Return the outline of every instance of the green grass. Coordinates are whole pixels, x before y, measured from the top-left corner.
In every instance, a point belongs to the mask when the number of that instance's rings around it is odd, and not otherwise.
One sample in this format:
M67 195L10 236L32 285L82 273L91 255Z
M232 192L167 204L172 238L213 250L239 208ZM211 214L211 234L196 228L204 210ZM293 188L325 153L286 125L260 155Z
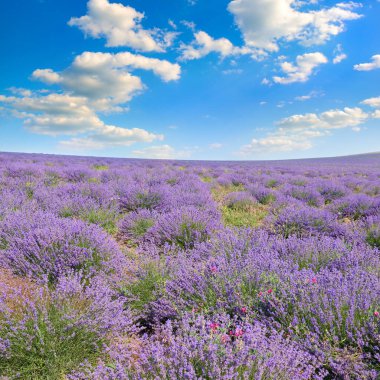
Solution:
M154 224L155 223L154 219L140 219L138 220L137 220L131 229L132 235L136 238L143 237L141 236L145 235L149 228L151 228Z
M104 171L109 170L109 166L107 165L97 164L93 166L94 169L100 171Z
M274 179L270 180L269 180L266 185L266 186L270 188L274 188L278 185L278 181Z
M117 232L117 223L121 216L114 210L110 209L95 209L87 210L83 209L78 212L74 212L70 207L66 207L61 209L59 213L60 216L66 218L74 218L76 217L86 222L98 225L111 235L115 235Z
M99 184L101 183L100 178L95 177L91 177L88 179L88 183L94 183Z
M374 230L372 230L367 233L366 242L371 246L375 248L379 248L380 250L380 233Z
M91 363L95 362L101 351L102 342L94 332L89 331L83 326L72 326L72 322L67 320L57 308L49 306L46 314L38 310L38 315L27 320L24 331L19 329L11 334L5 325L0 321L0 337L10 339L10 353L5 357L0 354L0 378L3 376L10 379L35 380L63 380L66 374L78 368L81 363L87 360Z
M115 235L117 231L117 222L120 217L114 210L100 209L94 210L84 211L80 213L79 218L90 223L98 225L104 229L108 234Z
M222 206L221 209L223 221L226 226L237 227L256 227L260 225L267 214L267 210L265 206L258 204L254 204L246 208L231 208L227 206Z
M172 242L183 249L188 248L192 248L196 241L206 241L208 237L207 233L205 231L205 227L202 223L189 220L186 220L181 223L180 228L180 233L173 238Z
M200 177L201 181L207 183L211 183L213 180L213 178L209 176L205 176L201 175Z
M161 267L160 263L150 262L144 265L139 274L137 280L130 283L124 286L121 291L128 299L128 304L131 309L139 312L143 311L146 305L155 300L156 300L157 294L164 291L166 280L169 279Z
M212 188L211 192L213 197L216 202L223 202L224 199L229 193L234 192L243 191L245 190L244 186L240 184L236 185L230 184L232 185L224 186L216 186Z
M215 201L219 204L219 208L222 214L223 221L226 226L235 227L256 227L260 225L266 216L268 212L266 204L247 202L238 202L234 205L230 206L225 205L225 199L230 193L235 192L244 191L245 189L242 184L233 184L226 186L215 186L210 190ZM272 199L268 198L268 204Z

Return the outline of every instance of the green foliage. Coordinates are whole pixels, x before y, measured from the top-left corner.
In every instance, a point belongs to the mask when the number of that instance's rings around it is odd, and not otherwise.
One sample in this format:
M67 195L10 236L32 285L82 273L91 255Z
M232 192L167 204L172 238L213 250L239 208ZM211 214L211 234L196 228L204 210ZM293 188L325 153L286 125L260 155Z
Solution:
M232 208L225 206L222 207L221 210L224 223L226 226L239 227L255 227L259 226L267 214L267 210L263 206L259 205L252 205L247 208Z
M34 191L33 187L34 187L33 183L29 182L26 182L25 185L25 191L28 199L32 199L34 195Z
M109 166L104 164L103 165L101 164L97 164L93 166L94 169L100 171L104 171L109 170Z
M173 178L169 179L165 182L170 185L174 185L178 183L178 180L176 178Z
M152 219L142 219L144 218L136 220L136 221L131 229L131 234L136 238L140 237L144 235L145 235L149 228L150 228L154 225L155 221Z
M201 181L207 183L211 183L213 180L213 178L209 176L202 176L204 175L200 176Z
M88 179L88 183L94 183L98 184L101 183L100 179L96 177L91 177Z
M238 185L230 184L232 185L225 186L221 186L221 185L213 187L211 191L213 197L216 202L223 202L225 198L229 193L233 192L244 191L245 187L241 184L236 184Z
M265 196L260 199L259 202L260 204L267 205L273 202L276 198L274 194L269 194Z
M139 208L154 209L157 204L159 204L159 203L161 199L161 195L157 193L150 193L146 192L148 193L139 193L135 196L138 202Z
M183 221L180 226L180 233L174 237L173 242L178 246L184 249L193 247L195 240L199 241L203 241L207 240L208 235L205 231L205 226L201 223L197 222L191 221Z
M366 242L371 246L375 248L379 248L380 250L380 232L378 231L372 230L367 233Z
M128 304L131 309L140 312L144 310L145 306L156 299L157 295L163 293L168 276L162 268L160 263L149 262L143 266L139 272L136 280L122 287L121 293L128 298Z
M108 233L112 235L116 234L117 230L117 222L120 217L116 210L99 208L97 209L86 209L75 211L69 207L64 207L59 211L59 216L66 218L71 218L76 217L86 222L97 225L101 227Z
M330 263L335 260L341 257L341 253L334 251L324 252L326 251L320 251L316 249L312 251L306 251L301 255L294 255L294 260L298 266L299 270L306 269L312 269L317 272L326 267Z
M44 182L45 186L47 186L54 187L58 185L61 179L58 173L52 172L47 172L46 175L45 179L44 177Z
M278 185L278 181L275 179L271 179L273 180L269 180L266 185L267 187L274 188Z
M85 360L94 363L99 355L102 347L102 342L95 333L87 330L85 326L73 326L71 321L67 320L64 315L53 306L48 306L47 315L38 309L37 316L28 319L25 324L25 330L18 329L14 334L7 334L7 339L10 335L10 354L6 357L0 356L0 375L6 378L28 380L32 379L41 380L55 380L64 379L64 375L77 368ZM5 336L6 327L0 325L0 337ZM26 337L32 337L31 341Z
M117 222L120 217L116 211L111 209L106 209L98 208L100 209L95 209L84 211L79 214L79 218L90 223L98 225L104 229L108 233L112 235L116 234L117 230Z

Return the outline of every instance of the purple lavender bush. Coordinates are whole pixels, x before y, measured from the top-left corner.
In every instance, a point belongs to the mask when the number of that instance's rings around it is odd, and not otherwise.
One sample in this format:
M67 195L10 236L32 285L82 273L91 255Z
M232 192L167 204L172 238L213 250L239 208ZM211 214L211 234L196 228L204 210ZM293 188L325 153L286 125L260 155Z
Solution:
M323 210L307 207L297 207L296 205L292 207L286 207L280 211L279 215L275 216L273 221L269 222L274 233L287 237L294 235L300 238L320 234L327 236L338 237L344 235L345 229L343 225L339 224L334 215L327 210Z
M380 378L380 175L379 155L326 159L261 162L209 162L117 159L0 153L0 379L95 380L208 379L315 380L350 379L373 380Z
M30 277L55 283L59 276L73 270L77 272L94 275L98 273L107 273L111 275L121 274L126 264L125 258L114 241L97 226L87 224L79 220L63 219L51 213L39 211L28 215L18 212L10 214L1 222L0 239L0 265L18 275Z
M113 339L127 332L131 334L134 330L133 321L129 312L125 309L123 299L115 298L115 294L99 279L93 280L89 286L84 286L81 277L75 276L60 277L53 292L46 286L40 287L32 283L28 284L29 289L25 289L26 284L9 283L1 283L0 310L0 374L6 378L58 379L74 370L82 363L96 363L97 359L104 355L104 346Z
M191 206L174 210L167 213L161 214L156 223L148 231L147 235L149 240L158 246L170 245L174 245L184 249L192 249L197 242L203 242L208 240L213 232L217 230L220 226L218 219L218 213L206 210L204 211Z

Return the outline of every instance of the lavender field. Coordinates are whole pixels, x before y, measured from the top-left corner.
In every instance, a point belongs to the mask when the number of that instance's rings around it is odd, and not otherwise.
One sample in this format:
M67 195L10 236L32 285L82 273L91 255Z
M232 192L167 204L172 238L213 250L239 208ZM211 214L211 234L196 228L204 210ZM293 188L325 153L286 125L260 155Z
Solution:
M0 153L0 379L121 379L280 379L377 379L380 375L380 154L329 159L259 162L207 162L110 159Z

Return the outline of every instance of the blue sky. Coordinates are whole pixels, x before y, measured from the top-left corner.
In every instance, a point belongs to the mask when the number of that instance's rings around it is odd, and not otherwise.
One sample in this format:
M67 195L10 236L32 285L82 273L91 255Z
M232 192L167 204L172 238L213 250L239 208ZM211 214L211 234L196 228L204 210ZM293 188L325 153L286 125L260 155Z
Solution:
M374 0L365 2L309 0L207 0L113 1L103 0L18 0L0 2L0 43L2 54L0 64L0 151L11 151L125 157L233 160L272 159L331 156L380 151L380 23L380 1Z

